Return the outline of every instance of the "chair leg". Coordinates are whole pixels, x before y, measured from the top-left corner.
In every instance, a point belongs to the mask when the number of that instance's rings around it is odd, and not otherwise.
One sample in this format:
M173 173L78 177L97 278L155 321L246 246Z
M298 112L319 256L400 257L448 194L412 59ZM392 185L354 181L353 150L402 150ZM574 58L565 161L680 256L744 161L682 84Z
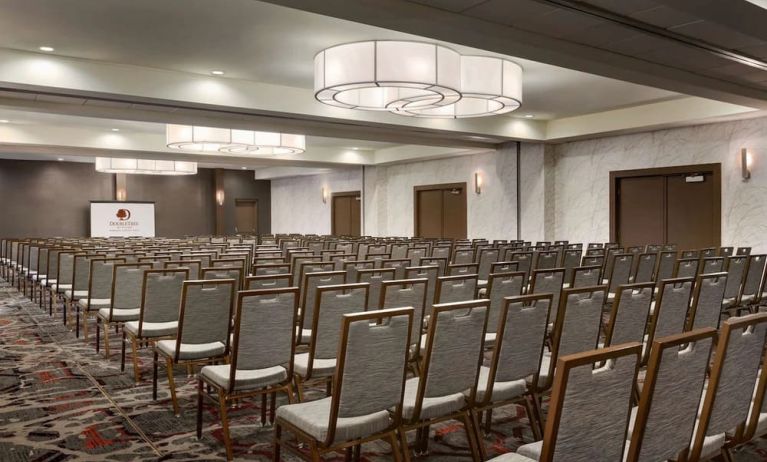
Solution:
M273 444L273 462L280 462L281 456L281 427L278 420L275 424Z
M538 395L534 393L530 396L530 400L532 405L533 412L535 416L535 420L538 427L538 431L540 435L544 435L544 425L541 408L541 402Z
M492 421L493 409L491 408L492 409L487 409L485 412L485 434L488 435L491 433L492 429Z
M354 462L360 462L361 454L361 444L358 444L353 447L353 455L352 457ZM396 449L396 438L395 438L391 441L393 441L392 449L392 453L395 458L395 460L400 460L397 456L398 452Z
M76 332L76 338L80 338L80 311L79 306L75 306L77 307L74 307L76 311L76 328L75 326ZM72 308L70 305L70 312Z
M196 426L196 430L197 440L201 439L202 433L202 418L203 396L203 382L201 378L198 378L197 397L197 409Z
M169 355L166 359L166 368L168 379L168 383L170 390L173 407L174 411L174 415L179 416L180 412L176 394L176 390L173 372L173 360Z
M125 372L125 360L126 340L126 334L125 330L123 330L121 346L121 372Z
M95 345L97 355L100 351L100 334L99 336L100 328L100 321L98 317L96 319L96 340Z
M131 335L132 351L132 358L134 370L134 377L136 385L140 384L141 377L141 373L139 365L138 351L139 347L137 339Z
M321 462L321 458L319 452L316 441L312 440L309 444L310 448L310 455L312 462Z
M729 448L725 446L726 447L722 447L721 452L722 458L723 458L725 462L734 462L734 460Z
M273 424L275 420L276 408L276 392L272 392L270 395L269 419L269 424Z
M467 412L461 416L461 420L463 421L464 425L472 456L472 460L477 461L481 461L485 459L483 459L478 447L478 443L476 440L476 431L474 428L473 422L471 418Z
M87 342L89 338L88 319L88 311L89 310L85 309L82 312L82 320L84 336L85 341ZM78 312L80 311L79 304L78 305Z
M470 413L470 417L472 418L473 428L474 426L475 439L477 443L481 458L481 460L486 460L487 457L484 440L483 441L481 430L478 413L472 410Z
M538 433L540 428L536 418L532 403L526 396L524 399L524 404L530 425L535 441L538 441L542 439L542 434Z
M104 336L104 344L105 356L108 360L110 356L110 343L109 339L110 323L105 321L103 322ZM96 330L98 331L98 325ZM97 317L97 321L98 323L98 319Z
M406 432L400 427L397 431L398 436L399 436L402 453L404 462L410 462L410 450L408 444Z
M267 396L264 392L262 395L261 393L261 423L262 427L266 426L267 412Z
M286 386L286 393L289 405L290 404L294 404L295 402L295 396L293 388L293 384L289 383Z
M304 402L304 392L302 380L300 376L295 374L294 378L296 383L296 390L298 398L298 402Z
M153 382L153 387L152 391L153 395L153 400L157 401L157 380L158 358L158 354L156 350L153 353L153 368L152 366L153 373L152 384Z
M219 390L219 403L222 426L225 448L226 448L227 460L233 460L232 447L229 430L227 408L227 404L225 395Z

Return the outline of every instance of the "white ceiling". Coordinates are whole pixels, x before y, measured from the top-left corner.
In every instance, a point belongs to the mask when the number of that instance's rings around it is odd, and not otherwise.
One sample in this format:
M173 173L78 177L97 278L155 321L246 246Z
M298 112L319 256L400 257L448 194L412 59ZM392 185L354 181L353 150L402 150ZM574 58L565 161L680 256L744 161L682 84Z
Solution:
M55 55L181 71L208 75L211 70L219 69L227 72L224 77L306 88L313 88L313 55L327 46L358 40L420 38L412 35L250 0L67 0L0 0L0 47L35 52L43 45L55 47ZM629 83L523 59L514 59L525 68L523 109L513 115L532 114L539 119L552 119L597 112L678 97L677 93ZM462 53L493 55L494 54L462 46L450 45Z

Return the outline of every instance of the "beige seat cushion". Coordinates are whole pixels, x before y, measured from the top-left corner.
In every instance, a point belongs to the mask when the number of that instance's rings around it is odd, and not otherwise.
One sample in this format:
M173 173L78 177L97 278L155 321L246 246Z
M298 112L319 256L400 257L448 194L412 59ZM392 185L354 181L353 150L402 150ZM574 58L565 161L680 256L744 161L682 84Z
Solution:
M107 307L111 304L111 299L93 299L83 298L78 300L77 304L82 308L87 309L85 310L92 309L97 309Z
M420 414L420 419L428 419L443 416L457 411L464 407L467 402L463 393L455 393L449 395L438 397L424 397ZM403 417L409 419L413 417L417 396L419 378L417 377L406 381L403 406Z
M64 297L68 299L77 300L82 299L80 298L85 298L89 295L87 290L83 290L73 291L70 289L64 291Z
M278 419L283 419L301 429L319 441L325 441L328 434L331 398L326 398L318 400L279 406L276 415ZM389 411L381 411L370 414L354 417L338 418L333 442L342 442L373 435L387 429L391 423Z
M198 344L182 343L180 344L178 360L196 360L216 357L224 354L225 350L225 345L221 342L212 342L208 343ZM175 357L176 344L176 340L162 340L157 343L156 347L159 351L167 356Z
M314 358L313 362L312 375L314 377L325 377L334 375L336 364L336 359L322 359ZM306 376L308 372L308 366L309 354L307 353L295 354L294 367L295 372L301 376Z
M112 317L111 321L117 322L138 321L140 314L140 308L134 309L116 309L112 310ZM100 308L98 311L98 316L104 320L109 321L110 309L108 308Z
M489 460L489 462L534 462L534 459L531 459L517 453L506 453Z
M155 337L164 337L174 335L177 331L178 325L178 321L169 321L171 322L154 323L144 322L142 328L142 336L150 338ZM128 332L134 335L138 335L139 325L139 321L132 321L125 324L124 329Z
M244 390L259 389L284 382L287 378L287 370L281 366L275 366L270 368L250 370L237 370L235 380L235 390L240 391ZM229 388L231 366L227 364L225 365L214 365L202 367L201 375L213 383L225 389Z
M493 385L492 399L497 402L512 399L518 397L523 396L527 390L527 384L525 379L519 379L519 380L503 382L496 381ZM490 368L482 366L480 370L477 392L477 400L481 401L485 399L485 394L487 390Z

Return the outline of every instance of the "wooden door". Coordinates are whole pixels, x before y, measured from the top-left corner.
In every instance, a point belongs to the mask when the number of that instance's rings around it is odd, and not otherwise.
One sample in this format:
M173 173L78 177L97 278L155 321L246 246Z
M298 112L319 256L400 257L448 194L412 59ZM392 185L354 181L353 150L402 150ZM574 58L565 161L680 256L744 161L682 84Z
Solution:
M236 199L235 202L235 232L243 234L258 234L258 200Z
M331 234L341 236L361 236L361 193L358 191L349 192L333 193L331 205Z
M450 184L418 186L414 188L414 218L415 236L430 238L445 238L464 239L467 235L466 183Z
M677 244L679 249L696 249L721 245L721 195L720 164L698 165L611 172L611 213L611 240L626 246L656 243Z

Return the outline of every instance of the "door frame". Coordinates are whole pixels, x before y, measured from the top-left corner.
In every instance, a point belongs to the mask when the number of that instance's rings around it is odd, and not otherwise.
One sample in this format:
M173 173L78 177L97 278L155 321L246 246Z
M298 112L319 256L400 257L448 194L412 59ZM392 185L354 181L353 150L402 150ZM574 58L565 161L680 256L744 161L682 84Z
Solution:
M466 209L468 215L468 199L467 182L457 182L455 183L450 183L414 186L413 191L413 205L414 219L413 223L414 227L414 231L413 236L416 237L419 235L419 222L418 218L419 212L418 194L420 191L452 189L457 188L462 188L464 192L464 196L466 200ZM466 217L467 223L467 236L468 234L468 216Z
M237 198L234 200L235 206L235 218L234 222L236 227L237 221L237 205L243 203L255 203L255 212L256 210L255 219L256 229L254 233L256 235L258 235L260 226L259 219L259 200L255 198Z
M617 186L620 179L627 178L649 176L663 176L680 175L684 174L691 175L697 173L711 173L714 184L714 189L719 193L715 195L713 205L715 220L718 225L715 230L714 236L717 242L721 245L721 163L711 163L707 164L700 164L676 166L628 170L610 171L609 197L610 217L609 229L611 242L617 242L617 213L618 201L616 196L617 192Z
M339 197L348 196L359 197L361 202L362 196L361 191L346 191L342 192L332 192L330 201L331 203L331 235L336 236L335 227L335 219L334 221L335 213L335 203L334 198ZM360 208L361 213L362 215L362 211ZM360 215L360 220L362 218Z

